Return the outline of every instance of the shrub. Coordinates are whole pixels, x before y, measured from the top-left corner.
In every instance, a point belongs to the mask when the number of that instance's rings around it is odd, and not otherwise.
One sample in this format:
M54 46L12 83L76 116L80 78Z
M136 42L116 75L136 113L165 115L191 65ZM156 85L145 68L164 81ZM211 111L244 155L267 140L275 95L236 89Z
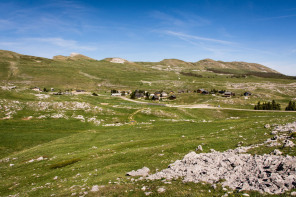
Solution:
M180 74L187 76L189 76L201 78L204 77L202 75L191 73L180 72Z
M64 167L75 163L81 161L81 159L79 158L74 158L76 159L72 159L64 161L54 164L50 165L50 169L55 169Z

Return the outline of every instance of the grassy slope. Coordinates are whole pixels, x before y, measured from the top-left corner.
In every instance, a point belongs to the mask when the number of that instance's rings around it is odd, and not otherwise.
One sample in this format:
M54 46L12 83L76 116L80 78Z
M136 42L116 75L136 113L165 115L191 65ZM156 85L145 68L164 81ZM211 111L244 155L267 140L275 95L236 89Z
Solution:
M156 106L150 106L151 113L139 112L134 117L138 124L113 127L94 126L88 123L82 123L72 119L67 120L63 119L55 120L51 119L43 120L34 119L26 121L22 120L20 115L12 120L0 120L1 128L2 149L1 158L10 158L9 162L0 162L1 173L1 195L14 194L18 193L24 196L48 196L52 194L68 196L75 192L88 191L94 185L105 185L105 188L95 195L112 195L118 194L127 195L145 195L140 189L143 184L150 187L152 192L156 192L157 186L165 184L157 182L142 182L134 184L125 178L125 173L131 170L141 168L145 166L149 167L154 173L156 169L163 169L170 163L182 157L189 152L194 150L199 144L203 145L204 151L208 152L211 148L222 151L235 147L240 140L245 145L261 142L270 136L263 135L267 130L263 128L264 123L281 123L295 121L295 114L259 112L243 112L223 110L189 109L179 109ZM80 96L73 99L78 101L82 100L95 104L103 102L110 103L105 107L117 111L115 116L119 122L128 122L127 116L139 109L148 107L131 103L132 109L125 109L129 102L102 96L98 97ZM224 192L221 187L214 191L209 185L196 184L184 184L175 180L172 185L164 185L167 189L166 194L171 195L178 193L182 195L189 194L193 196L200 194L200 190L209 191L214 195L221 196ZM73 159L82 159L77 163L56 169L50 169L50 165ZM42 155L48 160L26 163L32 159L36 159ZM71 98L56 97L50 99L67 100ZM116 184L118 176L123 184ZM290 151L289 154L295 155L295 151ZM53 180L54 176L58 176L58 180ZM240 117L237 119L228 119L232 117ZM191 193L184 188L192 189ZM207 192L203 192L203 196L207 196ZM18 140L11 140L12 138L17 137ZM140 124L143 122L152 124ZM16 165L10 167L11 163ZM177 121L172 122L171 118Z
M230 99L197 94L178 94L178 99L169 103L182 104L207 103L224 107L249 108L259 100L268 100L275 98L284 105L291 99L295 97L295 87L284 87L296 81L288 79L269 79L250 76L246 79L238 78L231 78L227 75L219 75L214 73L193 71L186 67L186 72L195 72L204 76L201 78L181 75L173 71L158 70L151 68L159 63L114 64L106 61L85 60L73 61L58 61L28 56L21 56L13 54L10 58L8 54L0 59L0 67L1 85L11 82L19 87L15 90L9 91L0 90L0 99L5 102L20 101L24 108L16 113L11 120L0 120L0 157L2 161L0 165L0 197L18 193L21 196L49 196L54 193L58 196L68 196L74 193L82 195L84 191L89 191L93 185L106 185L97 193L88 193L88 196L118 196L144 196L144 192L140 189L143 185L148 186L155 196L157 188L163 184L166 188L166 196L184 195L193 196L220 196L225 193L220 186L215 190L209 185L187 183L185 184L178 180L169 185L158 181L133 183L124 176L126 172L147 166L154 172L158 169L162 169L177 159L182 159L185 154L193 150L202 143L205 153L212 148L221 151L236 147L239 141L246 145L262 142L269 137L269 130L262 128L267 123L275 123L282 124L288 122L295 121L295 113L246 112L242 111L198 109L181 109L141 105L111 97L103 92L112 89L145 89L150 91L161 90L196 89L200 88L233 89L237 93L242 93L255 84L260 84L253 92L254 96L247 100L240 97ZM57 108L47 111L38 111L27 104L39 102L34 92L26 89L35 86L59 89L83 89L99 92L100 96L96 97L84 95L76 96L51 96L41 101L52 103L61 102L85 102L101 108L101 112L95 112L84 110L61 110ZM72 115L82 115L89 118L94 116L98 119L103 120L100 126L77 120ZM63 113L70 118L56 119L52 118L36 119L41 115L56 114ZM77 159L82 161L57 169L51 169L50 166ZM129 116L142 108L150 108L150 112L140 111L132 118L139 124L129 125ZM270 149L263 147L253 150L253 153L270 153ZM295 148L289 150L283 149L283 153L296 156ZM232 84L250 84L246 87L235 89ZM123 123L118 127L106 127L101 125ZM41 156L48 159L27 163L32 159L36 159ZM266 89L264 84L274 84L274 88ZM5 117L3 107L0 111L0 118ZM31 121L22 119L33 115ZM255 192L251 192L252 195L260 195ZM15 62L13 69L10 62ZM152 82L151 86L144 81ZM117 184L119 176L121 184ZM58 180L52 179L58 175Z

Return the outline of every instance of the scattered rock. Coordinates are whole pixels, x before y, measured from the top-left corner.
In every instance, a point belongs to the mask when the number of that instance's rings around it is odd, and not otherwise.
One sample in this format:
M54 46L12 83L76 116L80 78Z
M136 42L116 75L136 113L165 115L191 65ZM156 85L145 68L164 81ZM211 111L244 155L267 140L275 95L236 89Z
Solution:
M158 188L157 192L160 193L161 193L165 192L165 188L161 187L159 188Z
M294 147L295 145L292 141L288 140L285 140L284 143L284 145L282 146L287 147Z
M139 169L135 171L134 170L130 172L129 172L125 175L130 176L148 176L148 175L150 171L150 169L146 167L141 168L143 169Z
M44 160L43 156L40 157L35 160L40 161Z
M280 150L276 149L272 152L274 155L282 155L282 152Z
M201 145L199 145L196 149L196 151L203 151L203 149Z
M8 165L11 167L15 165L13 164Z
M295 191L291 193L292 196L296 196L296 191Z
M274 130L270 133L273 135L277 135L278 133L278 131Z
M140 189L143 191L146 191L146 186L144 186Z
M94 185L91 190L91 192L98 192L99 190L99 186L98 185Z
M145 192L146 197L147 196L153 193L151 192Z
M266 128L268 128L266 129L270 128L270 124L267 124L263 127Z

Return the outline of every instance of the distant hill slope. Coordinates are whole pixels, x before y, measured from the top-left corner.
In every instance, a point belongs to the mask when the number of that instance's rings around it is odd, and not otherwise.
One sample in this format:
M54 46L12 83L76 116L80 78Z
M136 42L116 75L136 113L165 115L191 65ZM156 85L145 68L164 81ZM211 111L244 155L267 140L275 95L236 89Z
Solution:
M91 58L77 53L71 53L70 56L66 56L58 55L53 57L54 60L78 60L82 59L95 60Z
M246 82L245 76L249 77L248 81L262 81L257 77L284 79L291 79L286 76L279 73L265 66L259 64L242 62L224 62L207 59L196 62L187 62L176 59L165 59L159 62L131 62L121 58L107 58L103 60L95 60L83 55L74 53L69 56L56 56L51 59L44 58L19 54L11 51L0 50L0 83L13 83L32 87L36 86L45 87L52 87L64 89L109 89L113 88L128 89L134 89L138 88L145 89L163 89L194 88L197 86L191 82L200 83L205 83L209 81L220 83L220 81L227 82L231 81L228 75L244 75L244 82Z
M239 70L244 70L254 72L255 72L278 73L280 73L279 72L267 67L260 64L255 63L239 62L230 62L216 61L211 59L207 59L201 60L197 62L186 62L181 60L175 59L165 59L158 63L173 67L180 67L196 69L218 69Z

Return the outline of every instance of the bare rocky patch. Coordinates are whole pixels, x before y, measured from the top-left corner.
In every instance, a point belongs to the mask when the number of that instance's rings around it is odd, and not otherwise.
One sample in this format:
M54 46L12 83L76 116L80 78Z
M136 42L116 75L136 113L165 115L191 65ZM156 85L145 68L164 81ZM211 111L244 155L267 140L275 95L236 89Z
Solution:
M246 147L239 147L233 150L231 149L224 152L220 152L213 150L209 153L199 153L191 152L185 156L182 160L178 160L168 166L168 168L151 175L136 173L144 170L140 169L136 171L129 172L128 175L133 176L145 176L147 180L161 180L159 179L169 180L182 178L184 182L192 182L196 183L201 182L207 182L215 185L217 183L221 182L223 187L228 187L235 190L254 190L263 193L280 194L290 190L296 188L296 157L288 156L282 156L280 151L276 149L270 154L256 155L246 154L246 151L253 148L264 145L270 145L270 138L263 143ZM287 133L292 133L296 132L296 122L278 126L273 129L272 133L279 135L277 139L280 139L283 145L293 147L294 145ZM202 151L202 146L198 148ZM149 173L149 169L145 169Z

